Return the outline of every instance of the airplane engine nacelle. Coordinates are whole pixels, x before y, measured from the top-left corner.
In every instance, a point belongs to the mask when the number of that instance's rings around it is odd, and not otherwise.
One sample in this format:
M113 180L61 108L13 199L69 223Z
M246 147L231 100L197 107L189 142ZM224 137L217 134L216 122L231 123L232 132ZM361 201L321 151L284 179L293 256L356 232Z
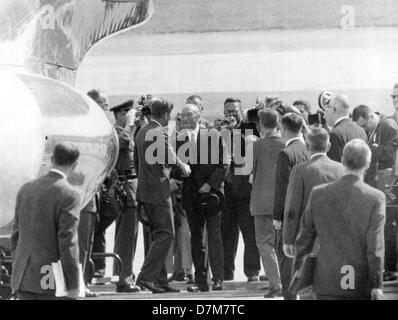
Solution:
M105 114L97 104L88 97L80 93L73 88L60 82L34 74L28 73L22 69L14 68L0 68L0 153L0 245L5 246L1 239L9 238L12 230L12 223L17 192L24 183L48 172L51 164L51 154L55 145L62 141L72 142L79 148L80 154L79 162L73 176L69 178L70 183L76 187L81 196L82 206L86 205L115 164L118 154L118 140L115 130Z

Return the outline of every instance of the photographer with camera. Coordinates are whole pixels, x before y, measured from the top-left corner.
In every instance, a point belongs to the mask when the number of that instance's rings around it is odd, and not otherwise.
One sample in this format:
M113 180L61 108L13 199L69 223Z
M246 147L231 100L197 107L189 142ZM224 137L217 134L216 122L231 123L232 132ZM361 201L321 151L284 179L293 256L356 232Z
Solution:
M235 163L233 157L230 170L227 176L225 186L225 209L222 214L222 232L224 251L224 276L225 280L233 280L235 267L235 259L239 237L239 229L242 233L245 248L244 251L244 272L248 279L248 282L257 281L260 269L260 257L258 249L256 245L254 219L250 213L250 198L252 186L249 181L250 172L245 175L238 171L244 164ZM245 129L249 129L247 125L243 120L243 113L240 99L234 98L227 98L224 103L224 116L222 128L230 130L232 135L232 130L236 129L241 130L240 135L240 150L235 150L233 142L232 146L232 155L239 153L241 157L245 157ZM237 139L230 139L233 141Z

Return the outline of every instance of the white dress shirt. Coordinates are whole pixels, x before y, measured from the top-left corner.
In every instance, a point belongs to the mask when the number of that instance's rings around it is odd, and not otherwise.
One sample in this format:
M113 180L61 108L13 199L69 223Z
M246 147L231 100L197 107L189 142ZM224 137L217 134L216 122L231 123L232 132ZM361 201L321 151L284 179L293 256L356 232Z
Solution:
M311 155L310 159L311 161L314 157L321 156L327 156L327 154L326 153L320 152L321 153L316 153L312 155Z
M61 171L53 168L51 169L50 170L50 171L56 173L60 175L64 178L67 179L67 176Z
M286 144L286 147L290 145L293 141L299 140L300 141L304 144L305 144L305 142L303 138L304 137L298 136L300 137L297 137L287 140L285 146Z
M335 121L335 122L333 126L334 127L339 124L339 123L345 119L347 119L350 117L348 116L344 116L339 118Z

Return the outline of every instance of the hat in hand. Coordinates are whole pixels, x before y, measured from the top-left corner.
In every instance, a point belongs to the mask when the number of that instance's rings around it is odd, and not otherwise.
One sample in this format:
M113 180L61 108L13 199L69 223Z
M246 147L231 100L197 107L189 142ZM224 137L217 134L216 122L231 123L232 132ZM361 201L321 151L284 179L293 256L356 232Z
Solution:
M220 199L218 195L214 193L205 193L200 196L200 203L201 207L205 209L209 209L218 208L220 204Z

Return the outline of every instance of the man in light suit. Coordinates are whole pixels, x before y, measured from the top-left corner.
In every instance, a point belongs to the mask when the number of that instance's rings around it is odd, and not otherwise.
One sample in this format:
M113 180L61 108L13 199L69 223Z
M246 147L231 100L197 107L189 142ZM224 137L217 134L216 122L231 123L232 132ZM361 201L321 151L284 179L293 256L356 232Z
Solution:
M354 139L346 145L343 151L343 163L346 172L342 178L330 183L315 187L311 194L303 216L300 232L295 244L296 250L294 265L294 270L299 270L303 262L303 258L313 250L315 239L318 238L320 246L316 256L316 264L313 279L313 291L317 294L317 298L321 300L341 299L346 300L371 299L382 299L384 246L385 203L385 195L380 191L366 184L363 180L366 169L370 166L371 152L366 142L360 139Z
M189 166L181 162L176 155L171 145L168 140L167 127L172 109L173 105L166 100L154 98L151 105L151 119L148 124L140 129L137 134L135 147L134 158L135 167L138 172L137 200L142 204L152 233L152 240L150 246L140 273L137 278L137 285L144 287L155 293L176 292L180 291L168 285L167 275L165 264L166 257L174 238L174 228L172 202L170 184L170 171L171 167L176 167L181 170L183 176L188 176L190 172Z
M268 109L264 109L259 112L261 139L255 142L253 146L253 185L251 193L250 204L251 214L254 218L256 243L262 259L264 269L269 281L269 289L265 296L267 298L274 298L282 295L282 287L275 248L275 230L272 219L273 218L275 183L275 168L278 156L281 150L285 149L285 141L282 139L277 130L278 124L278 114L276 110Z
M328 132L322 128L313 128L307 138L308 148L311 155L309 162L299 164L293 168L289 181L285 203L283 229L283 249L286 256L293 259L293 246L299 230L301 218L309 198L310 193L315 186L336 180L343 176L344 168L342 164L328 158L326 154L330 147L329 136Z
M51 159L52 163L52 168L48 174L23 185L18 193L16 203L14 226L11 242L12 246L13 268L11 283L12 288L17 294L17 298L21 300L55 300L55 288L46 284L44 277L53 262L61 261L65 277L66 285L70 298L77 298L79 289L79 255L78 232L80 205L80 198L76 190L68 183L67 179L72 173L77 164L77 160L79 156L79 151L74 145L67 143L61 143L55 146Z

